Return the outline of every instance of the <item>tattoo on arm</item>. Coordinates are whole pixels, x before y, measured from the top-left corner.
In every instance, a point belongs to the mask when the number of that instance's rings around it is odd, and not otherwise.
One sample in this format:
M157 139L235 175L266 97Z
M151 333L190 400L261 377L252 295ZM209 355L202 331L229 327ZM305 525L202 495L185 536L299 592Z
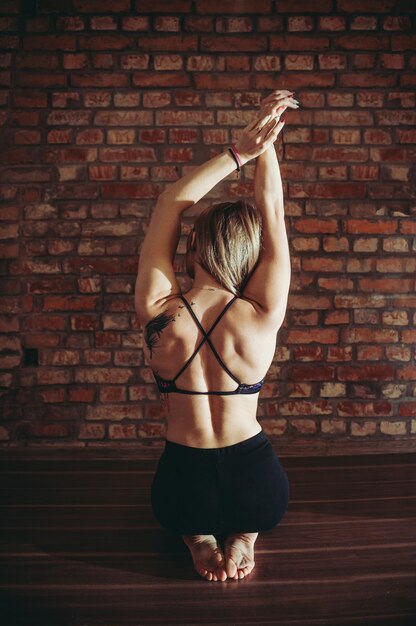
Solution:
M145 329L144 335L146 343L150 353L150 358L152 358L157 342L160 337L163 330L169 323L175 321L175 316L163 312L153 318L146 324Z

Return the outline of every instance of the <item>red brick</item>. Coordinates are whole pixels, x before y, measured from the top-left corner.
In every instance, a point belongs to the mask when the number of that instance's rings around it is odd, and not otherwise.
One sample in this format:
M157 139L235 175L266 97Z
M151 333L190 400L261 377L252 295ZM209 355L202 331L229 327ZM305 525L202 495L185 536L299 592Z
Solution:
M375 165L352 165L350 169L351 175L351 180L378 180L379 176L379 167Z
M285 75L284 83L280 87L283 89L297 89L303 87L311 87L316 88L333 87L335 84L335 75L332 73L305 73L297 72ZM276 82L275 76L269 74L267 75L263 75L259 74L254 76L254 87L257 89L268 89L272 90L276 87L275 80ZM289 113L293 116L293 112Z
M346 198L362 198L366 197L366 185L364 184L341 182L343 183L332 182L334 183L327 182L325 183L303 183L301 186L289 184L289 193L290 197L302 197L305 193L307 197L316 198L335 198L339 197Z
M395 86L397 82L397 78L395 74L380 73L376 72L372 73L366 73L362 72L360 73L346 73L340 75L340 86L345 87L381 87L385 88Z
M56 20L56 26L57 30L66 31L81 31L85 29L85 19L78 15L74 16L63 16L57 15Z
M84 106L90 108L95 107L93 108L102 107L107 107L111 105L111 93L107 91L87 92L83 94L84 100Z
M95 114L94 121L94 125L109 126L126 126L151 125L153 120L151 111L135 110L109 110L107 111L100 111Z
M4 36L0 36L0 49L4 50L9 49L18 49L19 47L19 38L18 36L10 35L2 35Z
M352 63L354 68L361 69L370 69L375 67L376 57L374 54L366 53L360 53L358 54L354 54L352 58Z
M355 234L392 234L397 232L397 220L385 220L379 219L373 222L365 219L347 219L345 222L346 231Z
M191 8L191 0L175 0L173 5L171 0L136 0L135 7L137 12L157 12L169 13L173 12L176 13L189 13Z
M359 15L353 17L351 21L351 30L377 30L377 21L376 17L372 16L367 16Z
M260 32L277 32L283 30L283 19L281 16L277 16L259 16L257 19L257 30Z
M346 29L346 18L342 16L338 15L331 16L320 16L318 23L319 30L330 31L341 31Z
M173 181L178 178L175 166L155 166L151 168L151 180L155 181L159 180L163 181L165 180L169 181Z
M106 428L104 424L90 423L80 423L78 431L78 438L82 440L83 439L103 439L105 436Z
M321 381L334 380L336 370L335 366L324 366L318 363L313 365L303 364L299 364L293 365L290 371L291 381Z
M39 131L33 130L23 130L14 132L14 144L36 144L40 143L40 138L41 136Z
M17 84L22 87L34 87L38 88L59 87L65 87L67 84L67 77L65 74L53 73L37 73L35 74L29 71L21 71L16 75Z
M380 54L380 67L388 69L403 69L405 64L404 55L402 54Z
M301 51L310 52L314 50L322 50L330 47L330 41L329 37L320 37L305 35L270 35L270 51L278 50L291 52L294 51Z
M264 14L271 13L272 9L272 4L270 0L258 0L254 3L243 0L199 0L196 6L197 12L201 14L216 14L249 13Z
M83 69L87 67L88 63L87 55L83 53L76 53L72 54L65 54L63 57L63 67L66 69Z
M364 142L368 144L392 144L392 138L391 133L384 130L378 129L366 129L364 132Z
M372 380L393 380L394 373L393 366L386 364L376 364L374 365L361 365L357 366L347 365L339 366L338 371L338 378L340 381L347 380L355 381ZM348 329L341 329L344 331Z
M359 288L364 291L376 291L386 293L393 293L398 292L407 293L414 290L414 281L410 279L401 279L397 277L395 278L374 279L368 278L363 278L358 280Z
M416 151L412 148L405 149L397 148L391 147L393 148L371 148L370 152L372 160L377 161L404 162L411 162L415 160Z
M287 70L313 70L314 63L314 59L313 55L296 55L290 54L285 56L285 66Z
M105 69L109 69L113 68L116 62L116 55L111 53L94 53L90 56L92 56L92 64L94 68Z
M148 54L130 54L126 55L121 55L121 67L124 69L147 69L149 65L149 60L150 58Z
M102 193L102 197L106 199L117 198L157 198L163 189L158 185L153 183L140 183L136 184L132 183L112 183L102 185L101 191Z
M347 180L347 169L346 165L331 165L327 166L319 167L319 176L320 180Z
M238 71L250 71L250 56L231 56L225 58L226 64L226 70L231 72Z
M169 129L169 143L196 143L198 139L198 131L195 129L184 129L181 128L177 129Z
M347 12L358 13L362 12L367 13L377 13L392 12L395 4L395 0L338 0L337 5L338 10Z
M182 69L183 64L183 60L182 56L178 55L154 55L153 59L154 65L155 70L178 70Z
M131 10L130 9L130 0L117 0L115 3L114 0L74 0L74 5L75 11L82 13L93 13L97 12L100 13L102 12L117 13Z
M416 85L416 80L414 72L410 73L406 73L408 74L402 73L400 75L400 87L406 87L404 88L411 87L415 87Z
M120 180L148 180L149 176L148 171L148 167L138 166L125 166L123 164L120 168Z
M57 55L54 55L50 53L36 53L32 52L19 55L16 59L16 67L21 68L44 69L54 69L58 67L59 63Z
M133 75L133 85L140 88L145 87L171 87L190 86L190 77L184 73L179 74L171 72L152 72L149 71L145 72L135 72Z
M24 429L24 437L29 439L36 438L62 438L69 437L73 434L72 424L60 422L50 423L34 422L25 422L22 427L22 434Z
M335 69L344 69L346 66L346 56L339 54L331 54L319 54L318 56L319 68L324 70Z
M337 405L339 415L362 416L392 415L392 405L389 401L373 402L361 402L345 400L341 400Z
M117 22L113 16L92 16L90 19L90 28L93 30L102 30L106 31L109 30L117 30Z
M47 142L52 144L59 143L67 144L72 142L72 130L52 130L47 133Z
M114 94L114 105L117 107L139 107L141 102L141 97L139 93L129 92L118 92Z
M153 50L158 51L171 51L176 54L181 51L196 51L198 48L198 43L196 35L185 35L164 35L162 38L160 35L156 36L143 35L139 37L139 41L137 45L138 50L151 51Z
M165 32L167 31L176 32L180 30L179 17L177 16L159 16L155 18L154 24L155 30Z
M156 126L171 125L175 125L179 126L182 125L188 126L199 125L212 125L214 121L213 111L195 111L189 110L185 111L177 110L172 110L168 111L156 111Z
M80 72L71 74L71 85L74 87L127 87L128 83L128 76L125 74L113 72L95 72L92 74L85 72Z
M107 142L110 144L114 144L118 145L123 144L131 144L135 143L135 136L136 134L135 129L117 129L113 130L107 130Z
M23 41L24 49L29 50L69 50L74 51L76 48L76 39L74 35L50 34L43 34L41 35L26 35Z
M408 16L401 15L403 16L388 16L383 18L383 29L390 31L411 30L411 18Z
M193 157L193 150L190 148L176 148L170 147L172 148L165 148L163 154L163 162L187 162L192 161Z
M249 32L253 31L253 22L252 18L248 17L232 17L230 18L217 18L215 26L215 30L222 33L237 32Z
M123 50L131 47L132 44L131 37L124 35L116 34L118 35L106 34L94 35L88 34L90 35L79 35L78 42L79 48L82 50Z
M253 36L242 38L237 36L221 35L223 36L207 35L203 35L201 38L201 51L216 52L254 52L265 51L267 48L267 40L265 36Z
M122 29L129 31L145 31L149 29L149 18L146 16L129 16L122 18Z
M151 129L147 130L139 130L139 141L145 143L166 143L166 134L164 130L160 129Z
M309 16L290 16L286 19L288 19L288 31L291 32L309 31L313 30L314 25L313 18Z
M90 180L112 180L116 179L117 171L116 166L102 165L90 165L88 171L88 175Z
M250 78L249 74L242 74L238 75L226 74L222 75L218 74L199 74L194 77L195 86L198 90L213 89L224 89L228 88L235 89L248 89L250 85Z
M334 233L338 231L338 224L337 220L333 219L329 219L305 218L301 218L303 219L298 219L294 222L294 226L297 231L305 233Z
M187 106L191 106L193 107L198 106L202 107L201 99L201 95L191 90L187 91L187 90L173 92L176 105L180 107Z
M314 162L319 161L352 161L350 162L359 161L368 161L368 149L359 147L354 148L340 147L331 147L327 148L323 147L317 147L312 150L312 159Z
M285 13L293 13L297 12L302 13L316 12L323 13L330 13L332 10L332 4L331 0L317 0L313 3L311 3L307 0L297 0L295 3L290 0L279 0L277 11Z
M69 147L67 148L44 148L41 152L41 157L44 163L69 162L84 162L97 160L97 150L94 148L89 148Z
M334 328L321 329L321 328L314 329L309 327L307 330L301 330L293 329L288 331L285 339L287 343L304 343L317 342L323 344L328 344L337 343L339 338L339 330Z

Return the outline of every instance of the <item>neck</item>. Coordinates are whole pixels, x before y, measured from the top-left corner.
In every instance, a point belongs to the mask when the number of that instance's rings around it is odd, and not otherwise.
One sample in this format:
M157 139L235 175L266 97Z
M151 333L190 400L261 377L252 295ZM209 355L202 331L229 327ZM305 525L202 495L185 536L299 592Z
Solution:
M197 264L195 264L195 274L192 289L210 289L228 291L230 290L226 289L219 283L207 272Z

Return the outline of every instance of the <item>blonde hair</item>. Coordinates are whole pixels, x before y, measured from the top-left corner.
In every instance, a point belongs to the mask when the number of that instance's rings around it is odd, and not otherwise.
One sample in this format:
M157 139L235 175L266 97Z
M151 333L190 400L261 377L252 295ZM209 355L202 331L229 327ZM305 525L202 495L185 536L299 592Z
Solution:
M261 245L261 232L262 228L261 215L251 203L245 200L240 200L233 202L224 202L215 204L202 212L197 218L194 224L195 238L194 248L198 254L198 262L202 268L211 274L218 283L236 295L242 292L248 280L258 261Z

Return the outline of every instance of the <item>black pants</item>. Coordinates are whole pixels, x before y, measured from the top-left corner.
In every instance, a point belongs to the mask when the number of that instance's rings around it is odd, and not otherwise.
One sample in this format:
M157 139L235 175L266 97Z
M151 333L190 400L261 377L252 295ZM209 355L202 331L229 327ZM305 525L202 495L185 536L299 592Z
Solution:
M268 530L277 525L287 510L289 498L289 485L287 476L270 442L262 430L256 435L234 445L218 448L194 448L166 440L151 487L151 500L153 512L162 527L176 534L209 534L220 535L231 532L258 532Z

